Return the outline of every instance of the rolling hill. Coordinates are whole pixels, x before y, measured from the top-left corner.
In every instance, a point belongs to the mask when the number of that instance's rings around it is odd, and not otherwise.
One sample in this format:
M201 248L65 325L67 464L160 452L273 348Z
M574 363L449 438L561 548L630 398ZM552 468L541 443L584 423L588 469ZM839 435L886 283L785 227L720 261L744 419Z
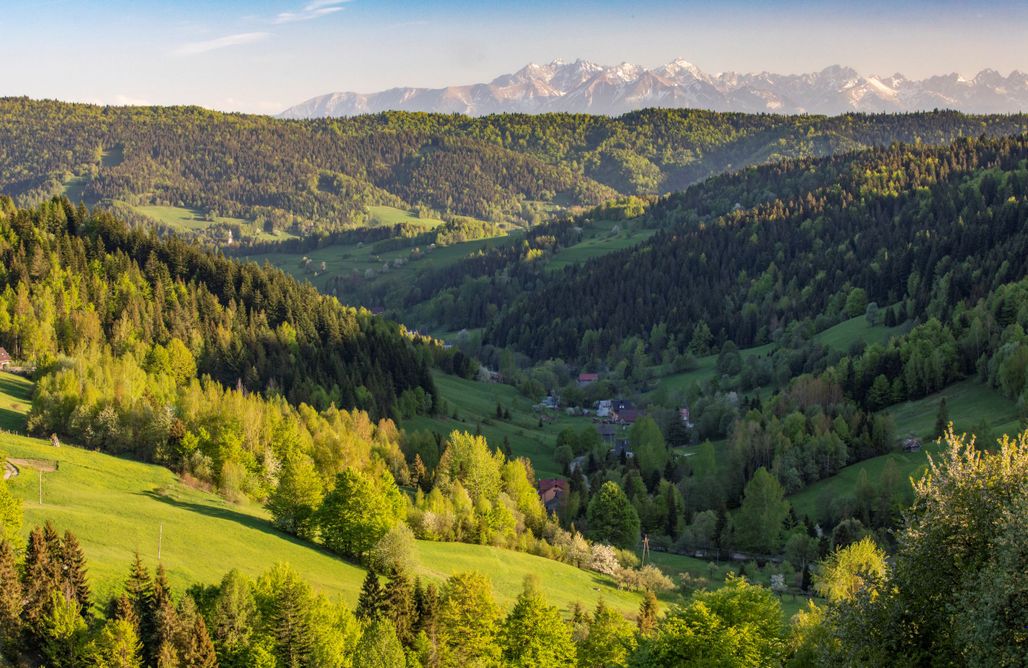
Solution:
M47 441L16 434L30 404L31 385L18 376L0 372L0 417L7 432L0 433L0 451L17 465L20 474L9 481L13 493L24 500L26 528L49 521L76 534L84 548L94 589L100 599L120 588L136 550L153 567L159 553L173 587L180 592L194 583L215 583L233 567L253 576L280 562L288 563L318 590L354 605L365 573L363 568L272 528L267 511L251 503L234 504L204 490L188 486L163 467L127 460L65 444L56 449ZM437 583L456 572L475 570L490 576L499 602L508 607L520 591L525 575L537 575L551 602L565 609L575 602L592 605L600 598L627 615L636 611L642 596L619 590L609 578L540 557L487 546L418 541L419 575Z

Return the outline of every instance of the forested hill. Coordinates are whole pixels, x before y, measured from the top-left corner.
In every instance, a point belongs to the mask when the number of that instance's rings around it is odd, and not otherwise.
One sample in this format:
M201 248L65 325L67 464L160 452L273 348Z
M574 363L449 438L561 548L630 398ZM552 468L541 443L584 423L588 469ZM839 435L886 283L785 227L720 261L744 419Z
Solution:
M571 114L501 115L485 117L400 113L302 122L209 111L193 107L109 107L9 98L0 100L0 190L30 205L62 192L89 202L120 206L129 215L133 206L164 205L190 209L211 220L226 215L268 233L289 232L301 236L366 225L368 205L422 207L446 215L460 214L489 219L531 223L555 211L595 204L619 194L654 194L679 190L714 174L789 157L817 157L896 142L943 144L961 136L1006 135L1028 130L1027 116L969 116L951 112L899 115L789 116L730 114L691 110L646 110L615 118Z
M207 252L179 239L160 239L154 234L131 229L107 214L73 206L65 199L56 199L30 210L16 208L10 198L0 198L0 342L16 360L47 367L67 356L80 357L108 349L117 356L131 351L181 381L206 373L225 385L263 392L282 393L293 403L306 402L322 409L330 404L366 410L376 417L390 415L399 396L408 391L434 400L435 390L428 368L428 351L418 351L397 325L349 307L277 270L233 261Z
M788 322L864 306L870 300L886 306L909 297L920 314L926 307L941 318L959 302L982 297L999 284L1022 278L1028 269L1023 260L1028 254L1028 136L991 140L962 140L945 149L901 146L849 156L770 167L719 180L719 185L771 194L769 200L752 208L735 210L710 222L676 225L675 221L694 220L693 192L667 198L648 213L666 228L642 244L534 281L523 279L512 303L489 322L485 339L497 345L511 345L536 358L593 359L629 336L648 337L655 326L662 326L682 351L699 328L707 339L750 345L768 341L775 330ZM509 295L509 279L492 281ZM846 302L855 288L861 291L856 305ZM774 192L793 193L779 199Z

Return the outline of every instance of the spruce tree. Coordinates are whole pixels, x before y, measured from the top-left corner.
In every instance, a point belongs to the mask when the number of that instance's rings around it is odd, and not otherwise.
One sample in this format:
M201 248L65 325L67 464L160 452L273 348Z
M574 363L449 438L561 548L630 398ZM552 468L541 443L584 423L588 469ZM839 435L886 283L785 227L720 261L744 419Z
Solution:
M86 574L86 559L81 547L75 536L70 531L66 531L62 543L61 558L65 583L75 597L82 609L83 614L86 618L90 618L90 590Z
M14 550L10 542L6 540L0 540L0 658L4 657L13 658L19 644L22 627L23 589L18 577L18 573Z
M194 610L191 623L184 631L185 638L183 643L182 664L183 668L217 668L218 664L214 645L209 633L203 616Z
M156 571L151 602L149 610L153 622L149 638L144 638L144 644L151 652L150 656L156 665L178 665L180 660L178 639L180 634L179 616L174 606L172 593L163 565L159 564Z
M950 420L945 396L939 401L935 423L935 438L940 438L945 435Z
M423 588L419 578L415 588L415 606L417 613L417 619L416 630L425 632L430 639L434 640L436 632L439 603L439 595L436 586L431 583Z
M153 583L149 573L138 552L135 552L134 558L125 587L127 599L131 602L135 615L137 623L142 627L144 619L148 618L148 613L153 595Z
M386 613L395 627L397 637L404 646L408 646L412 642L414 635L414 627L417 620L417 613L414 597L414 589L409 578L401 572L386 583L384 594Z
M39 629L45 616L49 613L53 594L60 590L58 566L54 562L43 529L36 526L30 534L26 551L22 578L24 594L23 618L30 630Z
M640 634L644 636L648 636L655 630L657 622L658 606L656 597L652 590L647 590L643 601L640 607L637 623Z
M373 570L369 570L362 584L354 616L361 620L369 622L381 618L385 612L386 604L385 594L381 586L378 575Z
M277 589L274 596L271 618L271 631L274 641L277 664L283 668L298 668L308 665L313 648L313 635L309 608L310 596L307 585L295 577L288 577Z
M139 626L139 617L134 606L128 596L124 593L111 600L108 606L107 619L123 620L131 624L135 629L138 638Z

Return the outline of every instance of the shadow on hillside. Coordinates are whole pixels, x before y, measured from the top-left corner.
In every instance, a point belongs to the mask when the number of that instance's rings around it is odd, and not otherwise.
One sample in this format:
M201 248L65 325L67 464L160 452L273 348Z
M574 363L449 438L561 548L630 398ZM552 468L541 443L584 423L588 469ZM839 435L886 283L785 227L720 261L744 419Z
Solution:
M15 399L29 403L31 403L32 386L23 382L17 382L9 376L0 376L0 392L8 395Z
M323 554L347 563L351 563L315 544L303 540L274 528L268 521L227 508L216 507L182 500L155 490L148 490L139 493L152 499L181 509L218 519L235 522L243 526L271 535L288 542Z
M26 429L26 418L25 414L17 411L6 408L0 408L0 429L17 433L24 433Z

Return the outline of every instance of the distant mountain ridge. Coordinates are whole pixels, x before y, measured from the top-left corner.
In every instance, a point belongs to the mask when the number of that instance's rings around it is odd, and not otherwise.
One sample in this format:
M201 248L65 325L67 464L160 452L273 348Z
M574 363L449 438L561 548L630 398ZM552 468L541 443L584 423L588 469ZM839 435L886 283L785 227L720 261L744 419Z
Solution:
M697 108L729 112L833 115L848 112L901 112L948 108L971 113L1014 113L1028 108L1028 75L1017 70L1005 77L995 70L985 69L969 80L952 73L914 81L898 73L886 77L861 75L850 67L832 66L817 72L800 75L722 73L709 75L685 60L679 59L652 69L628 63L608 67L580 59L570 63L558 59L546 65L530 64L515 73L502 75L490 82L433 89L405 87L367 94L340 92L315 97L283 111L280 118L308 118L348 116L394 110L468 114L566 112L617 115L648 107Z

